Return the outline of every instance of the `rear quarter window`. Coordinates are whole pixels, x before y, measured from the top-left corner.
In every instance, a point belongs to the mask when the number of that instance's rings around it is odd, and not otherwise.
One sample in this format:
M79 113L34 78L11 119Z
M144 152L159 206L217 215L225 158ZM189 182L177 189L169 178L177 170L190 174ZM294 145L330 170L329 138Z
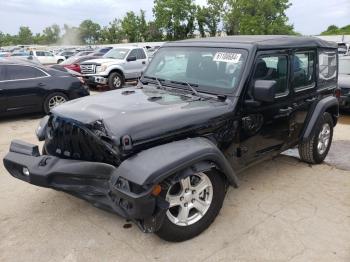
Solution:
M337 84L337 55L336 50L320 50L319 53L319 87L321 88L325 88Z

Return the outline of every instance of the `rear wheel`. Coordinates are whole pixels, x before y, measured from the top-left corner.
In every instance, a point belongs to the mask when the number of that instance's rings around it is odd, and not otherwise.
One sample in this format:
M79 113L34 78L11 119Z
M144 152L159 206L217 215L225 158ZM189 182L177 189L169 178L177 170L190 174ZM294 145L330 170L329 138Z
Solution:
M299 153L302 160L308 163L313 164L318 164L323 162L327 155L329 151L332 142L333 134L333 120L330 114L325 112L316 127L314 134L308 141L299 144Z
M66 102L67 100L68 102L68 97L64 94L59 92L55 92L47 96L44 102L44 112L47 114L49 114L50 110L57 106Z
M207 173L202 172L194 174L182 179L178 182L172 184L164 193L164 197L170 204L170 206L166 213L164 221L160 229L156 234L161 238L167 241L178 242L190 239L198 235L211 225L218 214L222 206L225 195L225 182L221 175L217 172L212 171Z
M115 73L111 73L108 78L108 85L111 90L116 89L117 89L121 88L124 84L124 79L122 75L120 73L114 72Z
M57 64L59 64L63 62L65 60L59 59L57 62Z

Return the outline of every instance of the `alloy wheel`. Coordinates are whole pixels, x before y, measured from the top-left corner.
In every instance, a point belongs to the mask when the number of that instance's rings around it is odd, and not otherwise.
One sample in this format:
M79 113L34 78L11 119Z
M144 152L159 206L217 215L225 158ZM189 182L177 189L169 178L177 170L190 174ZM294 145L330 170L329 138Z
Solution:
M180 226L186 226L191 225L197 222L205 215L209 208L212 202L213 196L213 187L211 181L208 176L204 173L197 173L180 180L179 182L171 186L167 192L166 199L170 204L169 208L166 214L169 220L174 224Z

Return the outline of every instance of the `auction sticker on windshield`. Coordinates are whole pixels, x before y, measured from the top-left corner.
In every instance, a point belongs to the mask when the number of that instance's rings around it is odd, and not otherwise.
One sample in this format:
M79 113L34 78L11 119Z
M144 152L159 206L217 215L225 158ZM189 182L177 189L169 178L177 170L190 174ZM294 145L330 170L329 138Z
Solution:
M213 61L218 62L237 63L238 63L241 57L241 54L237 53L219 52L217 52L214 57L213 60Z

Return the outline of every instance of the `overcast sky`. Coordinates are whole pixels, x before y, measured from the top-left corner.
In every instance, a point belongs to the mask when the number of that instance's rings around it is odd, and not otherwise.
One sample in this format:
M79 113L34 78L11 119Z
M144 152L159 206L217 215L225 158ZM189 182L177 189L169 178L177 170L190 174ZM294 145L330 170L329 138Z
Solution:
M0 0L0 31L13 34L17 33L20 26L28 26L36 33L40 32L47 26L56 23L62 26L64 23L77 26L83 19L91 19L103 25L106 25L115 18L120 18L128 11L135 11L142 9L146 10L147 18L152 19L152 12L153 0L48 0ZM288 9L287 14L291 23L294 24L295 30L303 34L317 34L324 30L328 25L333 24L340 26L350 24L350 0L290 0L293 5ZM196 0L200 4L205 3L207 0Z

